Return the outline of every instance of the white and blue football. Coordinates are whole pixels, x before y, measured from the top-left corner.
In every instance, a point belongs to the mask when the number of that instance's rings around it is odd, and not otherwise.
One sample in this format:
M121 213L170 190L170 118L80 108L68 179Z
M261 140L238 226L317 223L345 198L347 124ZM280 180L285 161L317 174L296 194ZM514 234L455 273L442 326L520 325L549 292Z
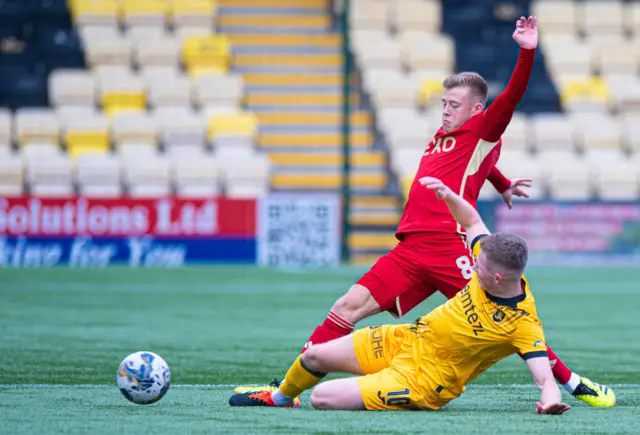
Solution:
M166 362L158 355L152 352L145 351L133 353L125 358L120 365L117 372L117 385L123 395L132 402L138 404L149 404L157 402L165 395L169 388L171 379L170 370Z

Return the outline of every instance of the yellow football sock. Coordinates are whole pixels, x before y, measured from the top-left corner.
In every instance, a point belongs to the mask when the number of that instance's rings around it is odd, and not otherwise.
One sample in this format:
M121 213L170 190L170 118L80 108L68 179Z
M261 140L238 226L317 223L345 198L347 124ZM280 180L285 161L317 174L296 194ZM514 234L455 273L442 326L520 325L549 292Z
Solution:
M318 384L326 374L315 372L306 368L302 360L302 355L300 355L291 366L286 375L284 380L278 390L285 396L292 399L300 395L302 392L311 388Z

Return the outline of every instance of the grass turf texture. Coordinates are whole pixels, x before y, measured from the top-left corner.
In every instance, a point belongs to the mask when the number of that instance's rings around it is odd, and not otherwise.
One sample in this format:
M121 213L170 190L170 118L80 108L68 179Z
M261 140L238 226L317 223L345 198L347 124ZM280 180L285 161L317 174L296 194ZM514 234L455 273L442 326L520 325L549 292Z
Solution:
M303 409L232 409L226 404L234 384L264 383L283 374L315 326L322 321L332 303L363 271L349 268L296 274L243 267L205 267L173 270L153 270L118 268L95 270L65 269L35 270L4 270L0 275L0 417L3 433L122 433L132 428L155 433L370 433L399 434L423 432L516 433L637 433L637 410L640 403L640 377L636 367L639 354L640 271L616 269L533 269L529 274L549 342L573 369L601 383L628 385L615 387L619 406L606 410L593 409L565 395L573 409L561 417L535 415L534 404L538 394L523 363L515 356L504 361L476 380L462 397L439 412L383 413L319 412L308 407L308 394L303 397ZM138 350L151 350L163 356L172 370L172 388L158 404L144 407L128 403L115 388L115 369L124 356ZM407 323L445 299L437 295L403 319ZM384 313L364 322L359 326L396 322L390 315ZM34 384L63 384L54 387Z

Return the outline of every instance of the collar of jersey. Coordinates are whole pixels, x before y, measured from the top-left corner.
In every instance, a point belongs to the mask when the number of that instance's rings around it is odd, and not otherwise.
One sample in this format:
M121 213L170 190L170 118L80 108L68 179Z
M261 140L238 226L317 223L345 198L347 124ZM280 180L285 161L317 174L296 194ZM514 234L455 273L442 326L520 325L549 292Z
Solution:
M514 297L508 298L503 298L491 295L485 291L486 295L487 295L488 299L497 304L510 307L516 307L518 303L519 303L526 299L526 290L523 290L522 294Z
M492 295L485 291L486 296L487 295L488 299L497 304L510 307L516 307L518 303L524 301L526 298L526 282L523 280L521 280L521 284L523 292L522 294L514 297L508 298L503 298Z

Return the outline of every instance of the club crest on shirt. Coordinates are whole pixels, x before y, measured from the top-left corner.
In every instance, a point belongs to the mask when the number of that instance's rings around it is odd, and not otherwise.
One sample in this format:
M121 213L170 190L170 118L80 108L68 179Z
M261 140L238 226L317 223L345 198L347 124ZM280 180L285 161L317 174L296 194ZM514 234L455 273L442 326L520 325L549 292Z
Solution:
M494 312L494 313L492 317L495 322L498 323L503 321L505 317L505 313L502 310L498 309Z

